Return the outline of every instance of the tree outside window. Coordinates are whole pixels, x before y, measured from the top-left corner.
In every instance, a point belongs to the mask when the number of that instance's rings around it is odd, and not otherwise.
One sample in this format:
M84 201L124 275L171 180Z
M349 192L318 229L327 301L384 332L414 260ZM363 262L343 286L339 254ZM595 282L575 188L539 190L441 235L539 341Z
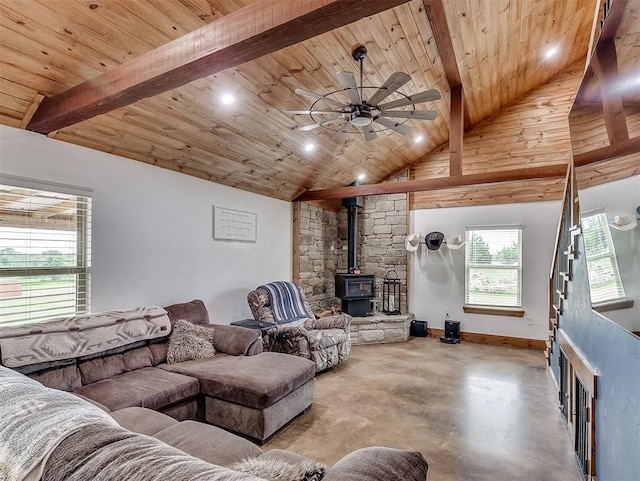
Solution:
M625 295L619 272L616 255L608 223L604 211L600 209L583 214L581 221L590 288L591 298L593 304L613 301L623 299Z
M465 262L466 271L465 280L465 304L470 305L517 308L521 307L522 265L522 228L518 226L507 226L505 227L479 227L467 228L466 232L467 244Z
M91 198L87 197L0 184L0 325L16 325L34 322L53 317L82 314L89 310L89 295L91 228Z

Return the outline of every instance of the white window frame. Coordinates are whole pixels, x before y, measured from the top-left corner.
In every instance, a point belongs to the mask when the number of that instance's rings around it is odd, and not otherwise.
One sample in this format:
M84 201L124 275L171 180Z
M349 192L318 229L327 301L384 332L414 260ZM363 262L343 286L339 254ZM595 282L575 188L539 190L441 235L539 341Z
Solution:
M74 303L63 310L53 310L41 309L42 305L35 307L29 302L25 302L23 310L18 313L13 312L11 318L0 309L0 325L21 325L39 322L50 317L84 314L90 311L91 243L91 232L92 190L78 187L0 174L0 187L28 189L34 195L41 191L44 195L51 194L67 196L70 202L75 202L76 211L75 215L76 223L75 233L76 251L74 264L69 266L54 266L0 267L0 280L8 278L19 278L24 279L45 276L68 275L76 275ZM30 228L29 221L25 220L24 226L18 225L14 219L4 222L0 216L0 226L24 228L30 231L37 231L37 228ZM26 240L28 249L31 250L32 241L30 234ZM43 296L40 291L35 296ZM10 204L6 201L4 205Z
M597 306L623 300L626 298L624 288L620 274L614 244L604 208L601 208L581 213L581 220L591 217L599 216L599 223L602 227L603 235L607 250L607 252L596 254L589 254L588 249L587 242L584 242L585 254L589 276L592 276L592 269L591 264L595 261L602 259L608 259L613 268L613 275L618 295L604 299L595 300L594 289L589 278L590 294L593 306ZM584 224L583 226L583 240L584 238Z
M465 263L465 307L471 308L476 307L481 309L516 310L520 311L522 308L522 290L523 254L523 225L488 225L486 226L467 226L465 230L466 236ZM517 290L516 295L518 300L517 305L509 305L497 303L470 302L470 271L477 268L496 270L510 269L509 270L517 269ZM471 240L474 233L481 231L499 231L502 230L516 230L518 233L518 265L482 264L470 264L471 244ZM465 312L475 312L482 313L481 311L465 310ZM491 313L498 314L498 312L489 312ZM520 312L516 317L520 317Z

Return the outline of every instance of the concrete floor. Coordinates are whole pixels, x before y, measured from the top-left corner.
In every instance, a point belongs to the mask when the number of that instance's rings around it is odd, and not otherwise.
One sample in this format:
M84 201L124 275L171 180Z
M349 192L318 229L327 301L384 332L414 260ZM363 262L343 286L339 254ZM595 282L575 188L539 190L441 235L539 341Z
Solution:
M448 345L431 338L413 338L404 343L354 346L349 361L316 376L316 400L309 412L296 419L273 437L263 448L267 450L275 448L288 449L331 465L348 453L361 447L377 445L421 451L429 463L428 481L505 481L516 480L539 481L583 481L571 449L571 442L558 410L555 386L549 374L541 351L467 343Z

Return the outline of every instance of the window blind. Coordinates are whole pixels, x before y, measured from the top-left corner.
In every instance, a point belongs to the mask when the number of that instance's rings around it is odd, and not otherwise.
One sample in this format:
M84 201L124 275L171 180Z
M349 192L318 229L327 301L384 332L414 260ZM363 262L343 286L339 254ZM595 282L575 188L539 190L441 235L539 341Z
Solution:
M91 197L85 196L0 184L0 325L15 325L38 321L46 318L85 313L90 309L91 223Z
M593 304L622 299L625 295L619 272L615 250L610 230L605 213L602 209L582 214L582 227L590 288L591 300Z
M466 232L465 269L465 304L498 307L521 307L522 275L522 226L480 226L478 227L467 227Z

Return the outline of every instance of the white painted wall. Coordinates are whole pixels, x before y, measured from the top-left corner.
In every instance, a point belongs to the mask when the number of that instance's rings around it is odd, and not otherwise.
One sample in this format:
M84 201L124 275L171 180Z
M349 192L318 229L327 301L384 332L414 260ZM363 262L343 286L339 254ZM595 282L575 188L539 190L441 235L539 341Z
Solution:
M92 312L143 305L164 305L200 298L205 301L212 321L225 324L235 320L251 317L246 298L248 292L263 283L275 280L290 280L292 267L292 215L290 203L234 189L120 157L53 140L41 135L0 125L0 173L94 189L93 202ZM212 215L213 205L257 213L257 243L217 241L212 239Z
M415 314L416 319L428 321L429 327L444 328L445 313L449 313L451 319L461 321L461 331L468 332L546 340L548 336L548 280L561 206L560 201L416 210L410 212L410 232L420 231L423 236L432 231L441 231L447 236L460 235L464 237L466 225L523 225L523 286L522 305L525 311L523 318L463 313L465 264L464 263L465 249L451 250L443 246L437 251L428 251L423 243L416 253L409 253L410 273L410 287L409 310Z
M603 312L604 316L614 321L626 329L632 331L640 331L640 225L634 229L627 231L622 231L610 228L618 262L619 271L625 292L625 297L634 300L634 306L630 308ZM616 215L635 213L636 208L640 206L640 175L636 175L629 178L579 190L579 196L581 213L603 207L609 221L613 220Z

